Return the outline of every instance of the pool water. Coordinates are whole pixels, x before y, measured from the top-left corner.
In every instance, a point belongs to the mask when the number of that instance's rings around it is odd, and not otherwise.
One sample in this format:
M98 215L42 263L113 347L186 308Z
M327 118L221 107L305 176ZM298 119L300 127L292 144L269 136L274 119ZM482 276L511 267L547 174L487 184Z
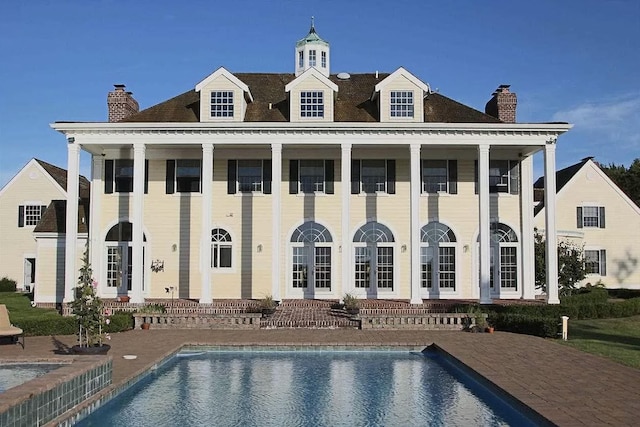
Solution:
M81 421L80 426L469 426L531 426L536 424L472 380L466 384L459 380L460 374L446 368L447 364L440 357L400 351L374 352L347 351L341 352L282 351L272 352L235 352L213 351L197 353L182 353Z
M60 367L60 364L29 363L4 364L0 366L0 393L43 375Z

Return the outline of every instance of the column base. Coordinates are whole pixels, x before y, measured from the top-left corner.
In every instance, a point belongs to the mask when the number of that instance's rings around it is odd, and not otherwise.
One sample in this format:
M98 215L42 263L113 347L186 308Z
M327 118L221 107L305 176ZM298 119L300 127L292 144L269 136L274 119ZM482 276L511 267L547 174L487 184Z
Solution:
M423 299L421 298L414 298L412 297L410 301L410 304L415 305L422 305L423 303Z
M200 298L199 300L199 304L212 304L213 301L212 298Z
M547 304L560 304L560 302L559 298L555 297L552 298L548 297L547 296L547 301L546 299Z

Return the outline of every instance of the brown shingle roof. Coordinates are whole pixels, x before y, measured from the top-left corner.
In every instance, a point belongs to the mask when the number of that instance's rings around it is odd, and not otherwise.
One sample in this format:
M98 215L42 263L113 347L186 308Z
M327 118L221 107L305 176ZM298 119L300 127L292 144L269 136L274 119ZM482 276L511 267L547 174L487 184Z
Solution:
M66 191L67 189L67 170L63 169L59 167L38 159L35 159L52 178ZM90 193L90 183L84 176L80 175L79 178L79 194L81 198L88 198Z
M66 229L66 200L53 200L42 215L40 220L34 229L34 232L42 232L65 233ZM88 233L89 209L89 199L81 199L78 208L78 233Z
M569 182L586 163L586 162L592 158L586 158L579 162L556 172L556 194ZM538 178L534 184L534 193L537 189L542 195L540 202L534 209L534 215L541 211L544 207L544 175L543 177Z
M248 103L244 122L289 122L289 102L284 87L295 78L295 74L243 73L233 74L248 86L253 97L253 102ZM377 102L371 100L376 85L390 74L380 72L377 79L375 73L364 73L362 74L351 74L350 78L345 80L338 79L336 75L331 75L330 80L339 86L339 90L335 99L334 118L335 122L379 122ZM199 122L200 96L194 89L146 109L123 120L125 122ZM458 123L500 123L498 119L459 103L437 93L432 93L425 99L424 106L425 122Z

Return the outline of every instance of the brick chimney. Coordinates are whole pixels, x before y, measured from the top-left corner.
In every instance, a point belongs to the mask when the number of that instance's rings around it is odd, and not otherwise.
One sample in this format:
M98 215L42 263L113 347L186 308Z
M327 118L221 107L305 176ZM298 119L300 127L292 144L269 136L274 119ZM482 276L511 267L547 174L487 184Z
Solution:
M485 113L494 117L506 123L516 123L516 112L517 98L515 93L511 93L509 89L510 85L500 85L492 95L491 100L485 105Z
M125 91L125 85L121 84L114 84L114 90L108 93L107 99L108 111L108 122L117 122L139 111L139 104L133 97L131 92Z

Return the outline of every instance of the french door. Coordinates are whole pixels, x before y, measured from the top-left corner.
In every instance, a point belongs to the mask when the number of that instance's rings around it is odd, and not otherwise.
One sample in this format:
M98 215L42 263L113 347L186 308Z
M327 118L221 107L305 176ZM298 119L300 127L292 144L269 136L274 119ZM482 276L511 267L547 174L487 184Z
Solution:
M394 280L394 258L393 247L389 246L378 246L374 244L369 244L365 246L356 246L354 260L355 284L356 290L360 289L365 290L367 294L379 291L392 291Z
M291 285L295 294L302 296L306 296L320 292L331 292L331 272L332 255L330 246L321 246L310 244L305 244L300 246L292 246L292 278Z

